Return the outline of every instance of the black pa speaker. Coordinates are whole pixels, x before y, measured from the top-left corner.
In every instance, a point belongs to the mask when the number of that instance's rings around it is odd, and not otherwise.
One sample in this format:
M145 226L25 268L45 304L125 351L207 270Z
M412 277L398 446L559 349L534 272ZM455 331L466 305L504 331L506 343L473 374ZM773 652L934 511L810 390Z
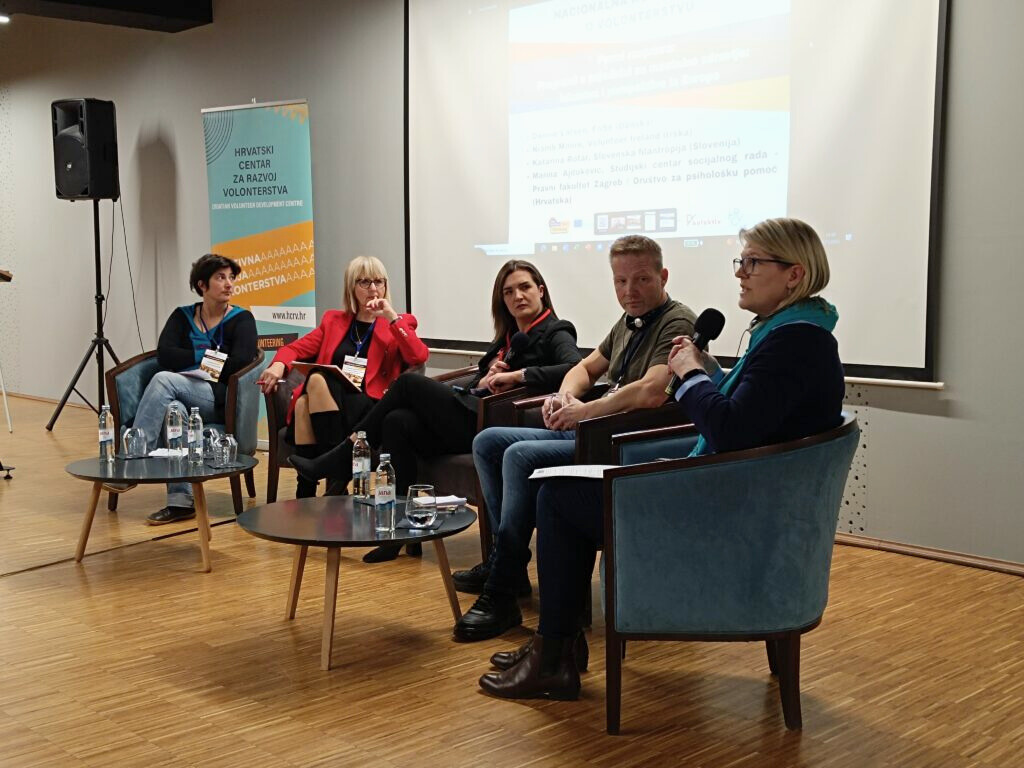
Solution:
M56 194L58 198L71 200L92 199L119 199L119 188L115 109L113 102L86 98L55 101L51 104Z

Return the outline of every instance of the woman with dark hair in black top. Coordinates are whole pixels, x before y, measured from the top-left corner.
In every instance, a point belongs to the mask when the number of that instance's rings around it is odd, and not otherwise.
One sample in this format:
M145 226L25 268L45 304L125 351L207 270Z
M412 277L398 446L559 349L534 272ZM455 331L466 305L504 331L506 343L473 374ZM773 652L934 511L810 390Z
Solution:
M556 317L548 288L536 267L528 261L510 260L498 271L492 291L492 311L496 337L478 363L478 373L463 393L427 377L413 373L402 374L353 430L366 432L370 444L390 453L400 488L417 482L418 457L470 452L475 434L479 396L523 386L546 392L557 388L566 372L582 358L576 344L576 330L571 323ZM314 460L290 459L300 474L312 479L328 477L347 483L351 476L351 451L354 435L335 449ZM399 548L381 546L363 557L369 563L395 558Z

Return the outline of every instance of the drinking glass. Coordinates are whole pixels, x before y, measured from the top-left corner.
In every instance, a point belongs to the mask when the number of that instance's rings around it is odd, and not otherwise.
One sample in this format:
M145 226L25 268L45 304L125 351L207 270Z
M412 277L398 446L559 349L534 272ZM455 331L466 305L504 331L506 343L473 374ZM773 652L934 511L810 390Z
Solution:
M141 458L147 456L147 443L145 434L141 428L132 427L126 429L122 437L123 454L127 459Z
M206 427L203 431L203 450L204 458L209 459L214 463L220 463L219 450L219 442L222 434L216 428L210 427Z
M409 486L406 498L405 515L413 528L425 528L430 526L435 522L437 515L436 500L433 486L426 484L416 484Z
M237 443L233 435L229 434L224 434L220 439L219 443L220 447L220 462L221 466L229 467L235 464L237 459Z

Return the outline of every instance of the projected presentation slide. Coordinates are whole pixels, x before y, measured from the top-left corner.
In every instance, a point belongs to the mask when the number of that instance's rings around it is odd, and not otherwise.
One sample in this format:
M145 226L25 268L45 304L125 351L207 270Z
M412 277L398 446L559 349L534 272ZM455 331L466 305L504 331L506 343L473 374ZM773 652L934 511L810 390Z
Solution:
M618 316L606 251L623 234L644 234L660 242L669 274L668 293L696 310L718 307L728 320L714 351L726 357L742 353L749 316L737 307L738 286L730 264L741 248L738 232L767 217L789 216L805 219L822 235L833 277L824 294L840 311L837 334L844 363L920 370L924 363L940 0L547 0L543 2L423 0L410 3L410 190L412 307L424 338L484 342L491 338L489 291L496 271L508 257L532 259L545 277L559 315L575 322L581 346L596 347ZM460 288L458 313L450 311L453 278Z
M498 252L528 252L565 241L602 239L629 233L677 237L734 235L744 223L786 213L789 160L789 2L643 4L642 11L624 14L618 4L549 2L510 10L509 21L510 101L509 106L509 243L481 248Z

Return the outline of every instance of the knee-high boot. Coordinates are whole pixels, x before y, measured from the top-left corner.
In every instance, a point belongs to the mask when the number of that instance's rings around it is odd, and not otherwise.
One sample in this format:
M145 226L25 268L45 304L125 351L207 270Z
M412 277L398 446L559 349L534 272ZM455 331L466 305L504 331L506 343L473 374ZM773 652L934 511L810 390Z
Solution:
M297 473L296 498L310 498L316 496L317 492L318 481ZM316 445L296 445L293 457L312 460L320 454L320 448Z
M324 478L329 478L340 482L346 486L351 479L352 463L352 442L346 438L341 443L325 453L315 458L297 454L290 457L289 461L298 471L299 475L314 481Z
M333 411L311 412L310 417L312 428L320 453L326 452L348 438L348 434L344 432L346 426L344 416L340 410Z

